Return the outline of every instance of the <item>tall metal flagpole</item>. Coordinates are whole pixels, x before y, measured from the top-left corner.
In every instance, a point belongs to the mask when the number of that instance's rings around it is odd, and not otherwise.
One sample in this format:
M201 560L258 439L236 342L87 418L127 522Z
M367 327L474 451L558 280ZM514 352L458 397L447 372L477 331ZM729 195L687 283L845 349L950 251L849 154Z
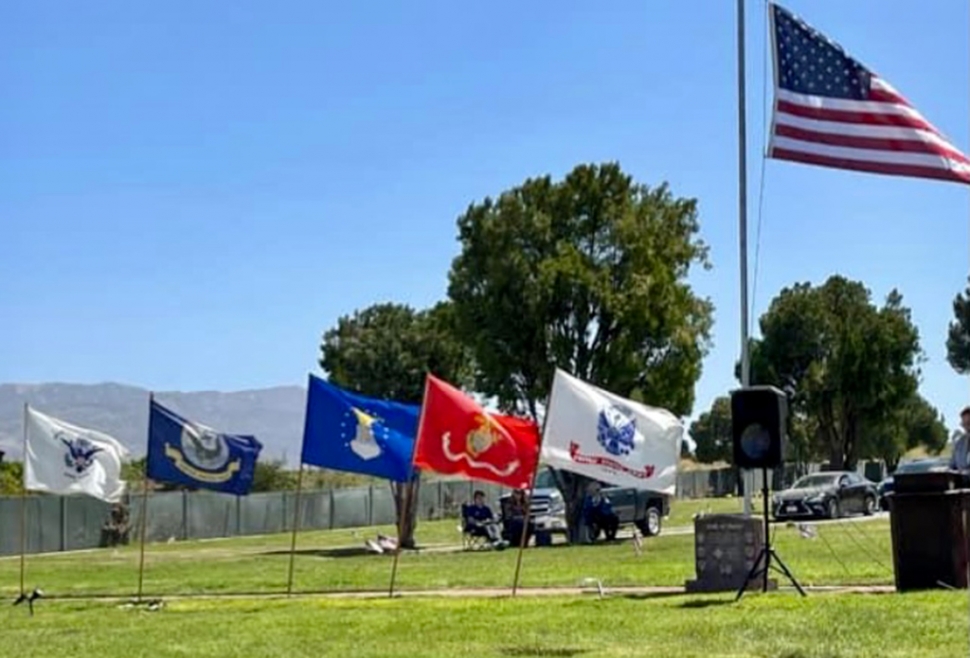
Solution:
M542 444L544 440L544 435L549 412L549 406L551 399L551 392L547 398L544 410L543 421L536 449L537 450L535 467L530 480L529 494L525 502L525 517L521 534L512 590L512 597L516 595L518 587L522 558L528 535L528 527L531 520L531 507L538 470Z
M20 596L25 595L25 561L27 545L26 501L27 499L26 476L26 469L28 456L27 451L28 422L29 406L25 401L24 407L23 422L24 426L23 449L24 479L23 477L21 496L21 513L20 536L21 541L20 568Z
M745 0L737 0L737 65L738 87L738 125L739 207L740 299L741 333L741 387L747 387L750 383L750 365L748 325L748 292L747 211L746 104L745 72ZM743 488L743 516L750 517L752 509L752 491L753 479L751 471L742 468Z

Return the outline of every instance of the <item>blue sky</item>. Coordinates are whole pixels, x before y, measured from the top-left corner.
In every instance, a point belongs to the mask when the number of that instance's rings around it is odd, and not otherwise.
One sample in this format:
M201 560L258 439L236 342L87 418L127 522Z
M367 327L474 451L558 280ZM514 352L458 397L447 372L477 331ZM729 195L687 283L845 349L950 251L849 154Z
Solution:
M713 270L692 275L698 291L716 303L715 343L697 390L697 412L734 385L733 364L739 353L735 35L734 2L412 2L322 3L305 0L140 3L20 1L0 6L0 11L0 309L0 382L125 382L159 390L236 389L302 383L315 366L320 335L340 315L385 299L425 306L445 296L447 268L457 252L455 219L469 204L540 174L560 177L578 163L616 160L642 183L669 181L675 194L699 198L702 236L710 246ZM922 391L953 420L968 397L967 382L948 369L943 345L953 297L964 285L970 264L970 193L960 185L850 173L772 161L765 165L764 210L753 310L759 315L777 290L796 281L820 282L834 272L865 281L879 300L895 285L912 308L927 356ZM898 0L791 0L786 4L888 80L961 148L970 142L967 3L915 3ZM748 3L749 164L752 271L754 267L765 100L765 15L763 2Z

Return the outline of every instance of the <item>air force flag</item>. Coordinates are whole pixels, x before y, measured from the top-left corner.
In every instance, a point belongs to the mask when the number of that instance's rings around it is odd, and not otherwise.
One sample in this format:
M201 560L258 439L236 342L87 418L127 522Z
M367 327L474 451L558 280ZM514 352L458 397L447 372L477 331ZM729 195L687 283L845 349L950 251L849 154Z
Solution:
M248 494L254 478L255 467L262 445L255 437L223 434L202 425L190 422L152 400L150 407L149 434L147 462L147 477L152 480L240 495Z
M412 473L411 463L420 406L367 397L349 392L310 374L309 380L302 455L302 463L325 468L368 475L399 482L409 481Z

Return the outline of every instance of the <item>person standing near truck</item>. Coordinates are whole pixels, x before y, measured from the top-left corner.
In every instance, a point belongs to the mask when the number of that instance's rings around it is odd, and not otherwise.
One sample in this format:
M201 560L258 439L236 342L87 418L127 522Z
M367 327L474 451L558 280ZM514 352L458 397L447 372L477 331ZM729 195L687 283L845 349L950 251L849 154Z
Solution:
M524 542L527 546L530 537L534 534L534 525L530 518L529 510L527 504L525 490L521 489L515 489L503 511L503 527L506 540L513 545L519 545L523 540L521 533L525 532Z
M595 530L602 530L607 541L615 541L619 525L619 518L613 509L609 498L602 493L600 484L594 481L589 487L588 492L584 499L583 508L584 520L589 528L594 529L593 538L599 533Z

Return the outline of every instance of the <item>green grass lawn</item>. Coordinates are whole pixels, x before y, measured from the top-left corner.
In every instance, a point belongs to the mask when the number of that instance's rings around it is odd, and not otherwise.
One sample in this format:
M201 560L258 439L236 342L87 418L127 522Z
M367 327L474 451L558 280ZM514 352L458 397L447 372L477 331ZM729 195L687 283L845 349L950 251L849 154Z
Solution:
M630 541L589 546L557 546L529 549L524 553L520 585L524 587L575 586L586 578L596 578L608 586L681 586L694 575L693 536L685 533L696 511L737 511L740 500L679 501L663 535L645 541L643 554L637 556ZM146 547L145 595L285 591L289 561L290 536L285 534L236 539L151 544ZM800 580L807 584L888 584L892 582L891 556L887 520L879 519L862 522L820 525L818 539L802 539L795 528L778 526L774 539L779 553ZM403 590L466 587L511 587L517 550L474 552L442 551L460 542L456 520L420 523L416 539L426 550L402 554L396 584ZM379 531L394 535L394 527L311 532L299 534L294 573L294 591L305 592L339 590L378 590L388 586L392 559L363 552L363 541ZM27 588L40 587L52 595L129 595L137 590L138 546L77 553L28 556L26 574ZM16 558L0 560L0 595L10 596L19 590L19 562Z
M558 598L341 600L303 599L217 599L172 601L159 613L102 603L41 602L33 619L21 608L0 607L4 656L23 658L71 657L128 658L147 656L154 658L270 658L392 656L583 656L646 656L688 658L738 657L769 658L961 657L968 655L966 592L936 592L905 595L814 594L805 599L785 593L747 595L736 605L729 596L637 598L633 597L566 597Z
M852 656L965 656L968 652L968 604L966 592L936 592L905 595L812 593L804 600L788 592L747 595L736 605L731 594L687 597L609 594L610 586L681 586L694 576L693 536L685 533L695 512L739 512L740 500L678 501L663 536L646 540L643 553L637 556L630 541L579 547L528 548L523 557L521 586L577 586L584 578L599 578L607 588L606 599L595 596L492 598L325 599L317 597L228 599L168 599L165 609L157 613L109 601L41 600L32 619L23 607L0 606L3 656L193 657L220 656L636 656L749 656L763 658L838 658ZM238 592L282 592L286 583L290 535L148 545L144 590L148 596ZM774 545L803 584L892 584L888 521L875 519L818 526L818 538L803 539L795 528L777 527ZM420 524L417 540L427 550L401 555L397 586L402 591L441 588L511 587L517 552L447 552L442 548L459 542L456 520ZM393 560L359 552L364 539L394 528L301 533L297 547L295 591L386 589ZM51 595L133 594L137 584L138 546L78 553L28 556L26 583ZM19 559L0 559L0 595L9 599L19 590Z

